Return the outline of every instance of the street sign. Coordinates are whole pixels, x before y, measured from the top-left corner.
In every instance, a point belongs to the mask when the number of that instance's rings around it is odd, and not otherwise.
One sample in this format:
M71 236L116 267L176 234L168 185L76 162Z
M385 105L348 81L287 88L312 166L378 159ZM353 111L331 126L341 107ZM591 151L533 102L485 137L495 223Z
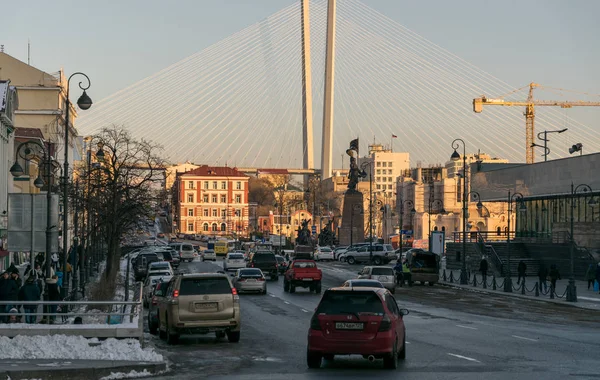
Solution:
M312 234L316 234L317 230L317 229L316 225L312 225Z
M413 230L401 230L401 234L406 235L413 235Z

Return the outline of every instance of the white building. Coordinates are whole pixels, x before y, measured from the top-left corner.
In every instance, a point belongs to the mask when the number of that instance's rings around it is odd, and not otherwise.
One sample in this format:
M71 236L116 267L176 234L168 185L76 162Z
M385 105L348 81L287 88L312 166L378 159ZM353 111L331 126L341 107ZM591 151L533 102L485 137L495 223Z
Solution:
M384 196L390 197L396 192L396 179L406 173L410 167L409 153L403 152L394 152L380 144L369 145L369 155L360 159L359 166L365 162L372 162L373 174L373 192L384 193ZM369 170L367 167L367 174Z

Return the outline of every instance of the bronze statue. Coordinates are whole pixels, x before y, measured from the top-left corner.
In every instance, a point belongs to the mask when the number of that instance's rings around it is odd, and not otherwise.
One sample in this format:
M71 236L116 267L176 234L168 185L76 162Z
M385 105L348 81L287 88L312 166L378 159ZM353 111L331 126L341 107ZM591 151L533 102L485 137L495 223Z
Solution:
M308 227L310 220L308 220L304 219L301 223L301 227L299 227L297 233L298 233L297 237L296 242L299 245L311 245L310 239L311 233Z
M333 224L333 220L332 218L325 226L319 235L319 245L322 246L331 246L334 244L335 236L332 225Z
M360 169L357 164L356 159L358 156L358 138L351 141L349 149L345 152L350 156L350 167L348 175L349 180L347 193L357 192L357 186L360 178L366 177L365 171Z

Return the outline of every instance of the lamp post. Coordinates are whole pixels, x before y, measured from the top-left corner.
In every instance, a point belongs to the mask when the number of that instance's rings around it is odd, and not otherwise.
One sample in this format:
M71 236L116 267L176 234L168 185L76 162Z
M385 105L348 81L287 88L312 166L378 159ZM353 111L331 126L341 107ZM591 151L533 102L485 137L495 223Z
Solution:
M64 155L63 186L63 230L62 234L63 256L63 265L64 283L61 289L62 299L67 295L68 280L66 271L68 250L68 195L68 175L69 171L68 156L70 120L70 110L71 104L69 96L70 94L70 81L74 76L79 75L84 76L87 81L87 87L83 83L85 82L79 82L78 85L83 92L77 101L79 108L83 110L88 110L92 105L92 99L87 95L86 91L91 85L89 77L85 74L81 72L77 72L68 77L65 101L66 112L65 113Z
M399 243L400 257L401 259L403 244L403 232L402 234L403 227L403 223L404 205L406 204L410 204L411 210L411 221L413 216L417 213L414 207L414 203L410 200L403 201L401 198L400 202L400 206L399 219L400 226ZM414 235L414 230L413 233Z
M507 240L507 270L505 271L504 292L512 292L511 266L510 263L510 228L512 208L512 202L516 201L520 203L519 212L523 212L528 211L523 200L524 199L522 194L518 192L511 194L511 190L508 193L508 203Z
M591 193L593 191L589 185L585 184L581 184L575 187L573 183L571 185L571 204L570 227L570 274L566 297L567 302L577 302L577 291L574 276L574 252L575 248L574 233L574 210L576 206L575 203L576 193L577 195L580 189L582 193ZM598 202L592 197L588 203L589 206L593 208L597 206Z
M430 188L428 204L428 238L429 250L431 250L431 213L433 204L439 204L438 208L440 213L445 214L446 212L443 206L443 202L442 201L438 199L434 199L434 184L432 181L430 184Z
M468 283L466 267L466 236L467 234L466 227L468 215L467 194L467 175L466 152L466 146L464 140L460 139L455 139L451 145L454 150L451 156L451 161L456 161L460 160L460 155L457 151L462 142L463 152L463 178L462 201L462 226L463 232L462 251L462 262L460 279L460 283L464 285Z
M549 141L547 138L547 134L553 133L557 133L559 134L564 132L568 130L568 128L563 128L565 129L550 131L546 130L541 132L539 132L537 136L539 140L543 141L544 143L543 145L539 145L534 143L532 146L543 147L545 151L544 152L543 157L544 155L544 161L547 161L547 158L550 152L550 150L547 145L548 141ZM543 139L541 136L543 133Z
M40 190L47 183L46 201L46 232L45 230L46 240L45 244L46 248L45 272L48 279L51 275L51 264L52 234L51 229L56 226L52 226L52 206L53 166L57 162L52 159L47 148L44 144L34 140L30 140L19 144L16 150L16 157L20 157L27 161L31 161L36 158L41 159L41 163L46 165L47 182L45 183L41 176L41 164L38 168L38 176L34 181L34 186ZM13 177L19 177L24 174L24 171L16 158L14 163L9 170ZM35 253L31 251L31 256Z
M372 190L372 172L373 172L372 168L369 168L369 226L369 260L372 264L373 250L373 244L372 237L373 233L372 220L372 207L373 209L372 200L373 193ZM371 166L375 162L371 160L362 164L361 167L362 171L364 172L366 168Z

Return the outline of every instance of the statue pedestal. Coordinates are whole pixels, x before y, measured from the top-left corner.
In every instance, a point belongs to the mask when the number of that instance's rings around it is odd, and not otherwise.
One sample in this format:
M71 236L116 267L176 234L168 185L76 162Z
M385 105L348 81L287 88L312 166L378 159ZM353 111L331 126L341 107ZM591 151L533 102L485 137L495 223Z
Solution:
M346 246L357 243L364 242L364 222L363 199L363 194L357 191L357 192L346 193L344 196L344 201L341 227L339 233L339 244Z

